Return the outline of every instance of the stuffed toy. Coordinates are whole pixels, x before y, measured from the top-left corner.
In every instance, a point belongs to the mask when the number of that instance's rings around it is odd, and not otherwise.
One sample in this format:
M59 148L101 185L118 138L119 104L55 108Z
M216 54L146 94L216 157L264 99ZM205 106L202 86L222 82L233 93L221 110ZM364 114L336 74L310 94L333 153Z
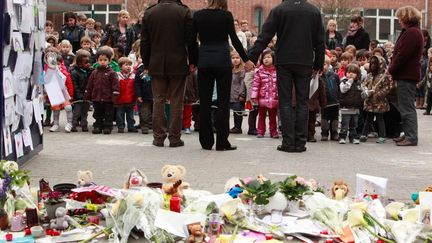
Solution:
M178 165L166 165L162 168L161 173L163 180L162 190L167 194L172 195L177 195L181 198L183 196L182 191L183 189L187 189L189 188L189 184L184 182L182 180L186 174L186 169L184 166Z
M131 171L126 182L125 183L124 187L125 189L129 189L133 187L143 187L147 185L148 181L146 176L142 171L138 169L135 169Z
M78 171L77 174L77 181L78 187L87 187L96 185L93 181L93 173L90 171Z
M67 215L67 211L66 208L62 207L58 207L55 212L56 218L51 220L50 227L50 228L60 230L64 230L68 228L69 226L70 217Z
M195 223L187 225L189 236L186 241L186 243L203 243L207 242L205 240L206 237L203 231L203 227L202 227L201 223L197 222L199 223Z
M337 180L339 181L335 181L333 186L332 189L332 198L336 200L342 200L347 196L349 192L349 188L346 182L345 182L341 180Z

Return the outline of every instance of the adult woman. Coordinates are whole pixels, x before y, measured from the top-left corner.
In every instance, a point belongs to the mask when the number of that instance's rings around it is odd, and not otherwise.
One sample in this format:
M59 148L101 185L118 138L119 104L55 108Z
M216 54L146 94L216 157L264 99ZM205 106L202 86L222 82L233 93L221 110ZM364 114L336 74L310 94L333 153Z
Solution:
M420 32L422 32L423 38L423 54L421 60L420 59L421 65L421 73L420 80L424 80L423 79L426 74L429 60L428 55L428 49L430 48L431 44L430 36L428 31L424 29ZM419 109L424 108L425 99L426 95L425 87L417 87L416 98L416 108Z
M65 39L70 41L69 42L72 44L72 48L74 53L79 49L80 49L80 41L83 36L84 38L85 32L84 34L84 29L78 26L77 25L77 18L75 13L71 12L67 12L64 16L64 20L66 24L63 26L60 32L59 38L59 42L60 42Z
M101 40L101 45L107 45L111 41L111 48L117 45L121 45L125 51L123 55L127 56L131 50L133 42L135 41L135 34L133 29L127 26L130 18L129 13L125 10L120 10L118 17L118 25L111 32L110 28Z
M362 25L363 25L363 20L361 16L355 15L351 18L351 21L349 29L346 38L345 45L343 46L353 45L355 46L357 50L359 50L363 49L368 50L369 48L370 39L369 35L365 30Z
M400 8L396 12L396 16L399 20L402 30L394 49L392 60L388 71L396 82L397 88L398 103L402 121L402 128L405 135L394 140L398 146L416 146L418 142L418 137L417 116L414 102L416 91L416 85L420 79L420 61L423 50L423 37L420 28L421 12L412 6L405 6Z
M337 47L342 47L342 41L343 39L341 34L337 31L336 32L337 22L334 20L329 20L327 25L327 29L325 37L325 41L327 49L332 50L333 50Z
M243 61L247 62L246 66L250 69L254 66L249 60L237 35L234 26L234 20L231 12L227 11L227 0L208 0L208 8L197 11L194 15L193 26L193 39L198 35L201 43L199 51L198 71L198 75L200 102L200 126L199 137L202 148L207 150L211 150L214 143L214 138L211 119L211 106L214 83L216 81L218 99L217 102L217 110L215 120L215 126L217 131L216 150L233 150L237 148L231 145L228 140L229 130L229 107L232 72L232 67L230 55L230 48L228 40L228 35L230 38L234 47L240 55Z

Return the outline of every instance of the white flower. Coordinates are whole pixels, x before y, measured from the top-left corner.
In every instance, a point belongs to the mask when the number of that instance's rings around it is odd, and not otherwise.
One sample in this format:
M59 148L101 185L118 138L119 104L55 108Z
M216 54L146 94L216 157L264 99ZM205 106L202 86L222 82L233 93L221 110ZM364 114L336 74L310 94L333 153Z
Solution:
M393 202L389 204L385 207L385 209L388 215L390 215L394 220L398 220L399 213L405 205L403 204L405 203L397 202Z
M6 161L3 165L3 169L6 173L11 174L13 172L18 170L19 168L18 164L16 162L12 161Z

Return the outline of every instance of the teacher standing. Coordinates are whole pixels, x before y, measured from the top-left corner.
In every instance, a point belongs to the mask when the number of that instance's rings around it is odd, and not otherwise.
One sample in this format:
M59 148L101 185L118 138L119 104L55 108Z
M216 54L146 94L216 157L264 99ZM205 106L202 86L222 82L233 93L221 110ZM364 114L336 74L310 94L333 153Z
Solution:
M254 46L249 52L249 56L253 62L257 62L258 58L262 52L275 35L277 35L276 55L277 81L278 85L279 109L282 126L282 134L283 138L282 143L277 149L284 152L302 152L306 151L307 128L309 111L308 106L310 83L312 72L316 73L323 68L325 48L324 47L324 30L320 10L306 0L286 0L272 9ZM295 108L293 105L293 89L295 92Z
M230 93L232 77L232 67L228 37L231 38L232 44L243 60L246 64L246 69L250 70L255 66L249 60L245 51L237 36L234 26L234 19L231 12L227 11L227 0L208 0L208 7L199 11L194 14L193 24L194 36L198 36L201 43L199 50L198 65L198 75L200 102L200 125L199 138L202 148L207 150L211 150L214 144L214 138L211 119L211 107L214 84L216 80L217 96L217 111L215 117L215 126L217 131L216 146L216 150L220 151L231 150L235 150L236 146L231 145L228 140L229 130L229 111Z
M423 37L420 28L421 12L412 6L406 6L400 8L396 11L396 15L402 28L402 31L397 41L395 46L391 63L389 67L388 71L396 81L397 87L397 94L399 110L401 114L403 132L404 136L395 139L396 145L401 146L416 146L418 143L418 134L417 115L414 103L416 91L416 84L420 81L421 66L420 61L423 51Z

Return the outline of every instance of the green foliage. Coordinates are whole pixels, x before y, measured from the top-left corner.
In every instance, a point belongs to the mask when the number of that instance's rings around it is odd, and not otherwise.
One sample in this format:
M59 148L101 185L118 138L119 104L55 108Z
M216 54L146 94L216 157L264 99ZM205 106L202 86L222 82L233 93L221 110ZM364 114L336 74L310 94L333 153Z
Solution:
M269 203L269 198L273 196L274 196L278 189L279 185L279 183L271 183L270 179L263 182L261 182L255 179L251 181L251 182L247 184L243 181L241 180L242 185L242 189L247 191L246 197L251 199L258 205L265 205Z
M296 179L298 177L295 175L292 176L288 177L283 181L280 184L279 190L283 193L288 200L293 201L301 200L303 196L304 195L311 192L307 185L298 183Z

